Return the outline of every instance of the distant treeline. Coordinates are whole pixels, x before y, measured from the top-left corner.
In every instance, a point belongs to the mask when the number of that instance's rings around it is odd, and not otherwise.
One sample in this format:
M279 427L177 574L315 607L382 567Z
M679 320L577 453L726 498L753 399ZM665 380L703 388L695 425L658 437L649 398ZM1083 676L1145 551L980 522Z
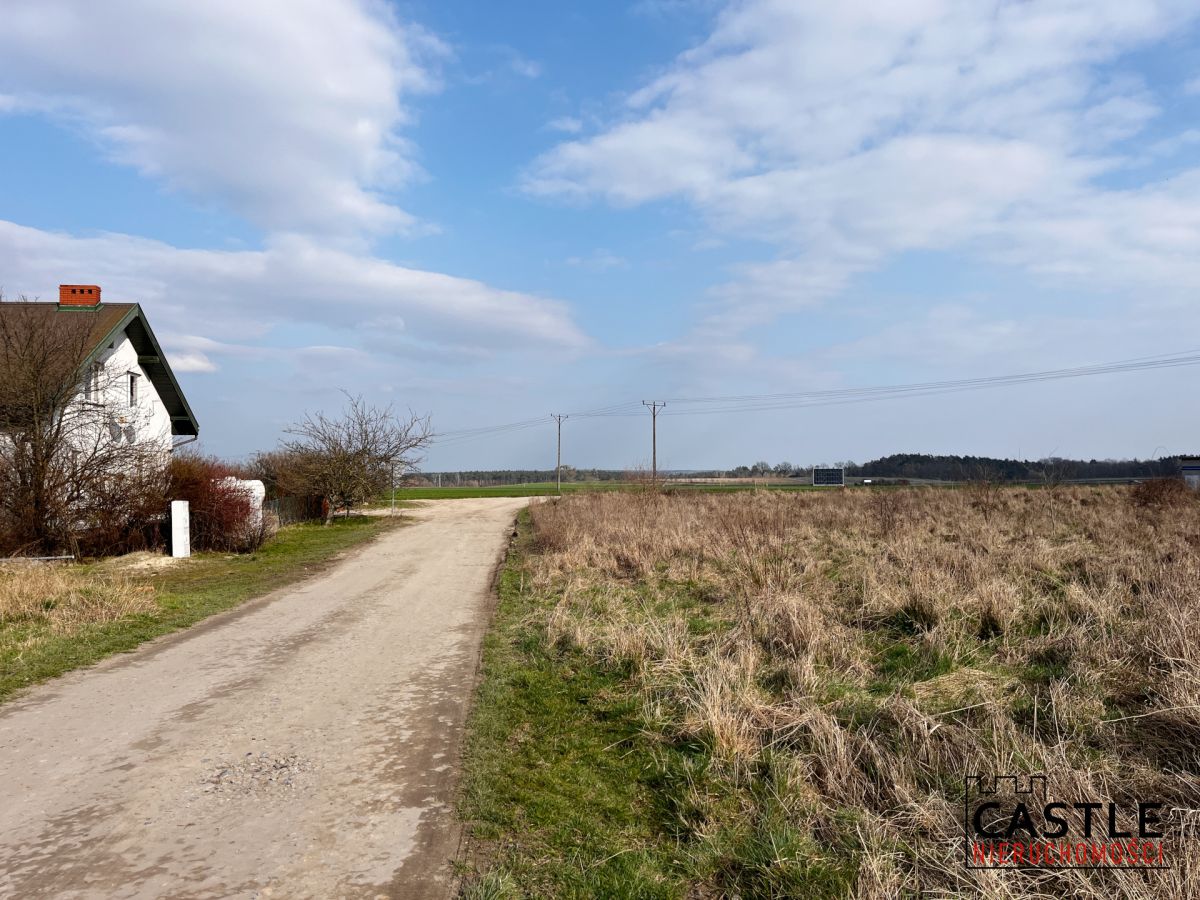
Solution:
M817 464L846 468L847 475L863 477L952 481L1024 481L1172 477L1180 473L1179 456L1147 460L1078 460L1053 457L1034 461L985 457L900 453L883 457L860 464L850 461ZM725 474L735 477L793 476L809 477L812 467L795 467L785 462L773 466L765 461L738 467Z
M1180 456L1172 456L1149 460L1076 460L1053 457L1037 460L1019 460L986 457L900 453L883 457L860 464L850 461L817 464L845 467L847 475L875 478L949 481L1046 481L1174 477L1180 473ZM555 469L541 470L485 470L438 473L415 473L406 480L413 484L455 486L492 486L554 481L556 476ZM727 470L690 470L663 474L699 477L731 477L738 478L791 477L806 479L811 477L812 466L796 466L787 462L773 464L761 461ZM629 478L631 473L622 470L582 469L564 466L561 473L564 482L614 481Z
M1179 457L1166 457L1150 460L1076 460L1053 457L1034 461L968 456L949 456L922 454L894 454L859 465L847 465L847 474L860 476L916 479L1022 481L1170 477L1180 473Z

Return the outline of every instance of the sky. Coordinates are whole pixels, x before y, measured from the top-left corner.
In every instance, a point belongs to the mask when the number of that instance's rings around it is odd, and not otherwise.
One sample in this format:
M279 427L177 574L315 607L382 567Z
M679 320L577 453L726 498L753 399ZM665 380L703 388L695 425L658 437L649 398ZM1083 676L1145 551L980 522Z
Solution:
M521 0L268 0L165 4L151 0L4 0L0 25L0 280L4 296L55 299L59 283L100 283L106 300L141 302L200 423L202 450L238 459L271 447L305 411L338 409L345 391L431 417L443 439L428 450L425 469L553 467L556 413L563 413L563 463L625 469L649 464L650 418L640 400L667 400L657 428L660 468L728 467L761 459L799 464L866 459L892 452L1138 458L1200 449L1196 368L1126 373L867 403L748 410L742 401L689 405L688 399L820 391L1043 371L1200 348L1200 7L1191 0L908 0L901 2L770 0ZM463 430L509 423L529 426L471 435Z

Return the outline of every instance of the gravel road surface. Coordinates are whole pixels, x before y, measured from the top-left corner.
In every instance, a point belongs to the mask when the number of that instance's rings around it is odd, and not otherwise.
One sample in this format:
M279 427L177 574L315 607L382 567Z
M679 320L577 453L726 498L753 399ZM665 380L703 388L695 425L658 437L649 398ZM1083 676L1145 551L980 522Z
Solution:
M524 498L435 501L407 513L417 524L388 533L325 573L107 661L33 689L0 710L0 896L74 898L445 897L453 887L449 864L460 836L449 807L457 781L458 750L488 611L492 576Z

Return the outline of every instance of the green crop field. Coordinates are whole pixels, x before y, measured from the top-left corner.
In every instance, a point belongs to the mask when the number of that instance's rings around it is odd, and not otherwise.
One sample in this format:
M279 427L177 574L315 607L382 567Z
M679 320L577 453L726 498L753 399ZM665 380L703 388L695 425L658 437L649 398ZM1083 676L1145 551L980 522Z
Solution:
M397 489L396 496L397 500L453 499L491 497L514 497L555 495L558 491L556 484L552 482L539 482L523 484L477 487L414 487ZM563 483L562 488L563 493L599 490L617 490L630 486L621 482L581 482L577 483Z

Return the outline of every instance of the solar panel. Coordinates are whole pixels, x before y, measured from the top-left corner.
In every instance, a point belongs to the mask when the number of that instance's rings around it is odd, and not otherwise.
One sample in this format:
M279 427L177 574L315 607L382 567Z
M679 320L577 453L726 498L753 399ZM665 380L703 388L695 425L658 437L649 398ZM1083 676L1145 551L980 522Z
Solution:
M813 479L812 484L815 486L844 486L844 468L825 468L815 467L813 470Z

